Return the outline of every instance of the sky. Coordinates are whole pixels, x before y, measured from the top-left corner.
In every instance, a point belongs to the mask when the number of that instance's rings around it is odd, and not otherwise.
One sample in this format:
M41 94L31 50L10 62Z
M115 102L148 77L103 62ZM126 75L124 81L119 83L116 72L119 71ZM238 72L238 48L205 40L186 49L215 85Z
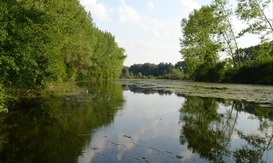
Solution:
M183 18L187 18L190 12L194 9L198 9L203 5L211 4L211 0L142 0L80 0L80 2L84 7L87 12L91 12L93 20L98 28L104 31L108 31L114 35L115 39L119 46L125 49L127 57L124 63L125 66L129 66L134 64L153 63L157 64L161 62L166 62L174 64L183 59L179 52L180 48L180 43L179 38L182 36L180 23ZM254 40L251 39L247 41L242 41L245 45L242 46L248 46L256 44ZM236 24L240 24L238 21Z

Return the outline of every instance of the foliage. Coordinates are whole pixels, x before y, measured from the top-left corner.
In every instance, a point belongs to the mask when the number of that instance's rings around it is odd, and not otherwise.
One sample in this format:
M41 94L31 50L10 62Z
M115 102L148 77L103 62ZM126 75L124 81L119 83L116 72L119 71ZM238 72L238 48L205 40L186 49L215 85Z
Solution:
M42 32L43 30L43 26L46 22L45 13L34 8L29 8L24 6L23 2L17 2L13 0L7 2L3 0L2 4L5 11L1 18L1 23L3 23L2 30L2 36L0 40L0 71L1 75L0 79L4 85L9 86L22 87L26 87L41 86L46 77L45 69L47 68L48 62L46 57L43 52L46 39Z
M239 83L252 84L273 84L273 63L271 60L271 62L260 64L254 65L248 65L244 66L236 71L237 72L233 72L232 80L231 82Z
M213 65L217 63L218 59L217 53L221 45L215 42L215 38L217 26L217 18L213 14L213 9L209 6L202 6L201 9L197 10L196 9L189 15L188 19L183 18L181 23L182 33L182 38L180 38L181 50L180 52L187 65L187 69L190 77L194 77L195 70L202 64Z
M185 77L183 73L184 72L182 72L178 69L171 69L169 73L166 75L162 77L165 79L180 80L184 79Z
M216 29L217 33L216 38L217 36L216 42L218 42L221 46L221 53L225 54L226 55L232 59L233 63L232 63L234 67L240 67L240 60L236 60L235 58L236 56L240 56L240 54L238 50L239 49L237 40L237 36L235 32L234 27L231 21L233 13L232 7L229 4L227 0L214 0L211 5L210 5L213 11L213 15L216 17L217 21L217 25ZM219 50L218 55L221 54Z
M242 65L255 65L267 62L272 61L273 57L273 41L269 42L265 42L265 43L254 46L249 47L245 48L241 48L239 49L239 53L241 53L241 55L240 59L237 57L236 56L236 60L240 60L242 62Z
M27 89L38 88L43 87L50 82L58 81L90 80L90 79L105 80L112 80L118 78L125 58L124 49L120 48L115 41L114 36L108 32L101 31L94 24L90 13L87 14L83 7L80 4L78 0L69 0L35 1L27 0L23 1L9 0L1 0L0 20L1 24L0 31L0 79L3 86Z
M123 66L121 74L121 78L130 78L129 67L125 66Z
M3 88L2 84L0 84L0 114L2 112L6 112L7 110L5 102L7 97L7 96Z
M177 80L178 79L184 79L184 74L182 70L181 70L178 65L176 69L171 63L164 63L162 62L158 64L145 63L143 64L136 64L132 65L129 67L125 67L123 68L123 72L121 76L124 78L134 78L132 77L141 78L156 78L173 79Z
M262 41L265 41L271 38L272 41L273 37L273 20L265 14L266 10L269 10L270 5L273 3L271 0L251 0L247 1L243 0L238 0L238 5L236 11L236 15L242 20L246 22L248 26L244 29L241 31L240 35L244 35L246 33L259 34Z
M273 45L272 41L268 41L273 34L272 21L265 12L267 11L272 3L270 0L253 0L247 1L239 0L235 13L227 0L213 0L211 4L192 11L187 18L183 18L181 23L182 33L180 40L181 49L180 52L184 60L177 67L184 71L186 76L196 81L227 82L245 83L272 84L271 67L273 53ZM261 38L262 43L258 45L246 48L239 48L238 43L238 38L243 37L245 33L258 34ZM235 31L231 21L235 15L247 25L247 28L242 30L238 35ZM224 61L218 61L221 55L228 56ZM186 69L182 66L186 64Z
M188 72L187 67L187 63L184 61L178 61L174 66L175 68L180 70L184 73L187 74Z
M196 81L215 82L222 82L224 80L225 76L225 62L220 62L213 66L208 67L207 65L203 64L198 67L194 75L195 75L195 79Z

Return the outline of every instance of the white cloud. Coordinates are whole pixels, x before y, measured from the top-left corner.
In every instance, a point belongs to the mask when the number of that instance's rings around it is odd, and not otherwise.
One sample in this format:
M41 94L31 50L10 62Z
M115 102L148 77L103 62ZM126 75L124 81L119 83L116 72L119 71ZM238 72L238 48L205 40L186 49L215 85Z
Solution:
M117 42L118 40L120 46L126 47L127 58L124 65L130 65L136 63L142 63L147 62L159 64L157 63L162 62L170 62L175 63L180 60L181 60L181 56L178 51L180 47L179 42L180 28L179 19L167 20L161 20L149 17L139 17L139 19L130 22L134 22L133 27L129 30L133 31L128 39L125 35L123 38L117 37Z
M141 18L139 14L135 9L130 6L126 4L124 0L120 0L121 4L119 8L119 18L121 23L131 22L136 23L138 23L139 22Z
M101 20L107 22L111 21L111 13L113 10L112 8L108 7L103 3L101 2L96 1L98 0L80 0L81 4L84 6L87 11L91 11L91 14L95 16Z
M145 15L141 10L137 10L130 3L125 0L117 0L118 4L112 7L117 7L111 10L112 19L118 18L118 20L112 21L110 26L109 22L103 22L109 24L105 29L113 33L116 37L116 39L120 46L125 48L126 50L127 59L125 61L125 65L130 65L136 63L141 63L148 62L152 63L167 62L177 63L176 62L182 59L178 52L180 47L179 45L180 27L180 21L181 15L172 18L164 19L153 17L149 15ZM91 10L92 14L99 18L103 20L110 20L109 4L105 1L95 0L81 0L81 3L85 6L86 9ZM141 4L148 10L154 10L155 14L159 14L154 9L162 3L154 3L150 0L149 0ZM112 31L116 30L116 32Z
M147 5L149 9L153 10L155 8L155 4L151 2L147 2L146 5Z
M90 143L92 139L94 139L96 139L91 142L93 143L86 146L82 153L83 154L79 156L78 159L79 162L91 162L94 157L95 157L97 153L104 151L107 147L107 140L104 136L100 135L99 136L95 135L94 134L94 138L92 136L90 141Z
M200 8L200 5L196 2L193 0L180 0L180 2L183 8L188 12L192 11L192 10Z

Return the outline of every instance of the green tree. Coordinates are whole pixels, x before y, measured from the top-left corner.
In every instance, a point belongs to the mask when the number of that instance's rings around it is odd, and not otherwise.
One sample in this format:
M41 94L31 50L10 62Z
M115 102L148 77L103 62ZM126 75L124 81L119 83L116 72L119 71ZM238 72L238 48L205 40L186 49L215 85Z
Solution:
M261 64L263 63L272 61L273 57L273 41L269 42L266 42L258 45L252 46L245 48L240 48L239 50L241 54L241 59L240 59L243 64L244 62L244 65L254 65Z
M181 71L186 74L187 74L188 70L187 72L187 63L184 61L178 61L174 66L175 68Z
M182 31L182 37L180 38L180 42L181 48L180 52L187 65L188 71L191 78L196 78L195 72L198 67L203 64L207 65L207 66L211 65L215 65L218 61L218 57L217 53L221 46L217 43L215 39L217 32L218 21L213 12L213 8L209 6L202 6L201 9L197 10L196 9L192 12L190 14L188 19L183 18L181 23Z
M242 35L246 33L259 34L262 41L265 41L269 39L272 40L273 38L273 21L267 14L266 16L266 11L269 10L269 6L273 3L271 0L251 0L247 1L243 0L238 0L238 6L237 4L236 14L241 20L245 21L248 25L248 27L242 30L240 34Z
M141 64L135 64L130 66L129 68L129 72L133 73L137 77L140 72L143 76L147 77L152 78L150 77L164 78L173 79L170 77L174 77L174 79L182 78L183 74L184 73L180 70L176 69L175 68L171 63L164 63L162 62L158 64L147 63ZM181 72L178 72L179 71Z
M78 0L61 0L41 1L23 0L25 1L11 0L2 0L0 7L0 20L1 24L0 31L0 82L5 86L28 89L33 88L39 88L50 82L72 80L79 80L97 78L105 80L112 80L119 77L125 57L125 50L117 45L113 36L108 32L102 32L94 24L90 13L87 13L81 5Z
M3 88L2 84L0 84L0 114L2 112L6 112L7 111L6 102L5 104L7 96L5 90Z
M121 77L124 78L129 78L130 77L129 68L130 67L124 66L122 70Z
M174 69L171 69L169 73L163 76L163 78L165 78L175 80L180 80L184 79L184 74L181 70L173 68Z
M174 69L174 66L170 63L164 63L162 62L158 64L156 69L155 71L157 72L155 72L157 76L163 76L168 74L171 73L172 69Z
M235 67L240 67L241 61L239 60L241 55L238 50L239 48L237 40L238 37L235 31L231 21L231 17L234 15L232 8L228 2L227 0L214 0L211 5L213 9L213 13L217 20L217 25L216 29L218 32L216 41L221 45L221 49L222 50L218 51L232 58L234 68Z
M96 34L98 39L96 44L94 48L94 53L91 57L92 62L90 68L91 74L99 80L108 80L117 79L119 76L123 66L123 61L125 60L126 56L124 55L125 51L124 49L119 47L117 43L115 41L115 37L110 34L112 33L107 32L103 32L97 29Z
M4 85L9 86L13 86L21 88L31 88L43 85L45 81L47 76L46 70L49 62L44 52L45 48L44 44L45 44L47 38L43 32L47 19L45 13L34 8L30 8L26 6L24 2L11 1L7 1L3 0L1 3L1 7L3 10L3 16L1 13L1 24L3 21L3 26L1 25L0 48L0 71L1 75L0 79Z
M133 73L135 75L139 73L140 71L141 73L141 70L142 64L134 64L129 67L129 72Z

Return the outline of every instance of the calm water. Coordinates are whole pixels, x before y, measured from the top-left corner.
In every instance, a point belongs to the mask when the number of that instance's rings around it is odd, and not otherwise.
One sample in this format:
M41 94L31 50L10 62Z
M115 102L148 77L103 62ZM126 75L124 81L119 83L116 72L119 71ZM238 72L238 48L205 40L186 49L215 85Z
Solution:
M170 92L149 90L126 85L101 85L95 87L87 83L82 83L77 85L89 91L78 96L54 97L42 100L25 100L19 103L11 104L9 114L0 116L0 162L6 163L11 162L77 162L81 163L90 162L186 162L273 162L273 108L262 106L256 104L236 101L211 98L187 97Z

